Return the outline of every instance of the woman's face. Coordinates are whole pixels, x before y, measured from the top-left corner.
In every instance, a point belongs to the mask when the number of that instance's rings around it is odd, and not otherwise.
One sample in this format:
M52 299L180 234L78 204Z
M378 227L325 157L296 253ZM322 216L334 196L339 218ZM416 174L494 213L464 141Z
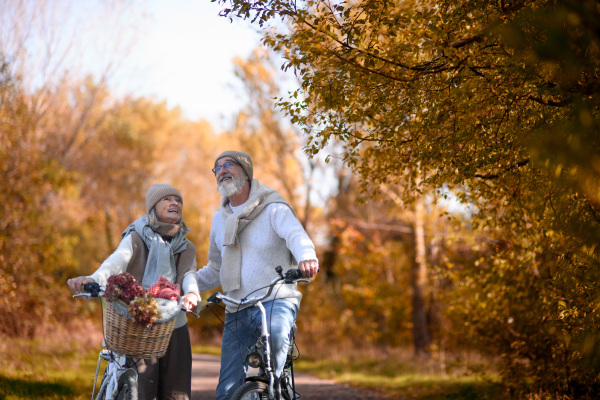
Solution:
M169 195L161 199L156 205L156 213L158 218L160 222L167 223L176 224L181 220L182 216L182 200L178 197L173 195Z

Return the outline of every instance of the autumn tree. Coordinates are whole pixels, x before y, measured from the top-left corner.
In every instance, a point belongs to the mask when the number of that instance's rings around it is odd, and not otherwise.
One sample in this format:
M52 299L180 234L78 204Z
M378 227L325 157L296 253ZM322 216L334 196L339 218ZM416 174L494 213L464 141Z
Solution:
M69 53L79 45L83 30L77 35L67 34L68 30L77 26L61 5L51 1L45 2L18 1L0 3L0 66L0 106L2 175L0 179L2 208L0 216L2 226L1 241L0 285L6 294L0 313L1 325L0 334L34 336L48 324L68 320L70 314L76 312L77 305L70 302L65 283L67 277L89 272L116 242L125 223L111 225L110 220L114 215L128 219L136 213L130 207L133 197L146 188L149 169L141 160L152 162L148 155L151 143L127 113L127 101L118 101L109 93L107 82L112 66L108 65L96 78L69 69ZM98 6L105 12L120 11L121 2ZM107 23L121 20L116 18Z
M112 166L113 171L118 167L114 161L101 165L100 157L112 144L108 139L103 147L93 143L106 133L110 136L114 131L106 131L108 118L114 110L111 104L114 100L108 91L108 86L117 69L116 64L124 65L126 51L132 43L132 35L126 31L125 19L135 14L132 2L117 1L108 3L84 4L72 4L50 0L38 1L20 0L16 1L0 1L0 55L4 58L6 71L18 81L22 101L29 107L28 123L35 137L37 149L43 153L43 158L54 163L51 168L64 170L63 180L77 181L81 176L74 171L86 170L98 176ZM107 187L97 182L92 186L73 189L67 196L63 207L69 208L68 199L75 197L76 189L81 189L87 199L88 208L95 200L103 202L118 190L115 185ZM103 41L93 40L101 30L106 43L112 43L111 52L98 51L93 65L85 66L82 48L95 49ZM52 205L56 200L65 200L57 188L50 186L40 186L47 205ZM79 18L85 12L94 15L94 19ZM123 187L125 191L117 194L123 198L127 197L128 185ZM86 217L81 212L79 222ZM121 132L117 129L113 138ZM108 174L101 177L110 179Z
M463 296L455 306L484 348L503 355L505 382L515 390L559 392L591 397L599 391L598 371L598 279L597 244L600 234L597 154L600 8L595 0L465 1L269 1L220 0L223 16L250 18L264 28L264 43L285 56L284 69L292 69L302 82L297 93L279 103L310 139L308 150L313 155L335 137L345 143L344 160L359 171L364 183L399 183L398 164L412 169L414 177L404 184L413 190L446 186L476 210L469 225L489 238L479 257L464 264L446 257L447 266L461 266L448 272ZM427 179L418 181L421 170L426 172Z
M36 297L45 285L43 271L31 268L32 265L40 266L45 260L57 260L61 250L53 245L53 240L44 232L53 230L51 224L39 210L43 208L49 188L64 181L62 171L55 169L52 160L46 160L37 145L36 135L31 122L32 113L21 90L18 79L10 74L6 62L0 68L0 141L2 145L0 152L1 165L0 196L0 288L4 294L1 301L0 316L3 333L26 336L34 334L36 325L35 320L42 315L42 310L34 305L39 302ZM31 318L16 318L25 307L29 310Z

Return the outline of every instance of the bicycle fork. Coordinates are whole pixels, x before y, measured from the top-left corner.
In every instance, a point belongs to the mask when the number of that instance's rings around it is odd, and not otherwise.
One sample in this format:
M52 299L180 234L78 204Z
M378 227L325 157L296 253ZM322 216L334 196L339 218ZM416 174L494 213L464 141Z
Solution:
M261 302L259 302L255 305L260 309L262 319L261 330L261 336L263 340L264 350L264 357L265 371L269 379L269 399L275 399L275 392L274 383L275 379L274 372L271 366L271 356L270 341L269 339L270 335L268 331L267 324L267 318L265 309Z
M110 351L106 350L101 350L99 354L94 382L92 389L92 400L94 400L95 389L96 387L100 369L101 361L104 360L108 362L107 367L108 370L111 367L112 355ZM112 372L112 370L108 371L105 372L110 376L109 372Z
M104 360L108 362L105 373L106 375L106 379L109 379L105 391L105 396L106 400L113 400L118 384L118 377L127 369L119 367L122 365L125 366L126 360L126 356L120 356L115 360L114 355L110 350L101 350L98 359L96 373L92 390L92 400L94 400L94 395L100 368L101 361Z

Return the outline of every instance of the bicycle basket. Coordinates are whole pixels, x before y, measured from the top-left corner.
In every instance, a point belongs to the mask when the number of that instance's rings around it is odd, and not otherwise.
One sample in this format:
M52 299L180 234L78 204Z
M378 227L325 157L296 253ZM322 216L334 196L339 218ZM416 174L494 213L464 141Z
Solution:
M175 315L170 316L167 320L163 319L157 320L150 329L136 323L128 313L126 303L119 301L109 303L103 301L103 307L105 307L105 322L104 326L105 330L104 334L107 348L119 354L135 358L140 358L161 357L165 355L175 323Z

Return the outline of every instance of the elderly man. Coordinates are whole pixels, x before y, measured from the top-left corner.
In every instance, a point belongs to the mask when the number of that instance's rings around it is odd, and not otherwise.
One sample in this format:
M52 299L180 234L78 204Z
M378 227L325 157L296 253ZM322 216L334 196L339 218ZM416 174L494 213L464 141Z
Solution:
M290 206L280 194L253 179L253 164L249 154L239 151L226 151L217 157L213 168L219 193L223 196L220 209L215 213L212 222L207 265L197 272L200 290L205 291L221 285L224 292L235 299L241 299L251 294L256 295L276 277L275 267L282 265L284 272L298 265L304 277L312 278L318 273L318 263L314 245L298 220ZM259 309L252 307L240 310L228 305L222 344L220 379L217 388L217 400L225 400L245 381L244 362L248 349L254 344L260 331ZM302 295L295 285L284 285L263 302L269 318L275 373L278 378L282 373L290 340L290 333L296 319Z

